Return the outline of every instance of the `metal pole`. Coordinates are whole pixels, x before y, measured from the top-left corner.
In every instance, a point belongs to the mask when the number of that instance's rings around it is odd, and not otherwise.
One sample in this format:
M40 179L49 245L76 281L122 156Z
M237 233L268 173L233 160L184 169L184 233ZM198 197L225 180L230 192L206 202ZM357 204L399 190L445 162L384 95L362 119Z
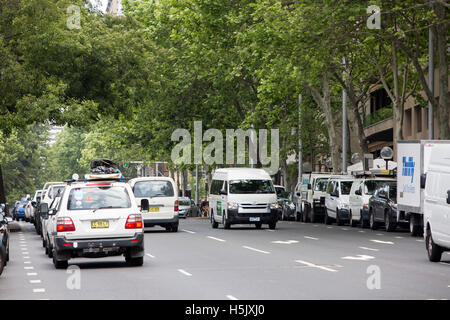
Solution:
M347 142L347 114L346 105L347 95L345 89L343 89L342 92L342 171L343 173L347 173L347 147L348 149ZM345 68L345 58L343 58L343 63Z
M298 143L299 147L298 160L298 181L301 185L302 181L302 149L301 130L301 112L302 96L300 93L298 97L299 106L298 113L299 117L298 128L298 135L299 139Z
M429 54L428 71L428 82L429 88L432 93L434 99L434 62L433 33L431 27L429 29L428 56ZM434 137L434 124L433 105L429 100L428 105L428 139L433 141Z
M199 167L197 163L196 165L196 174L195 191L195 204L198 205L198 203L199 197L198 199L199 193L199 182L198 184L199 176Z

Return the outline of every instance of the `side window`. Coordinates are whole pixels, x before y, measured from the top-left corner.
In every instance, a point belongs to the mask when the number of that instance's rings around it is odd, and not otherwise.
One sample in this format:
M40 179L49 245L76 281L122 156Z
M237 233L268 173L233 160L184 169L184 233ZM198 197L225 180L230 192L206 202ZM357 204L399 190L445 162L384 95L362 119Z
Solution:
M333 181L329 181L327 188L327 191L325 191L329 194L331 194L331 191L332 193L334 187L334 183Z

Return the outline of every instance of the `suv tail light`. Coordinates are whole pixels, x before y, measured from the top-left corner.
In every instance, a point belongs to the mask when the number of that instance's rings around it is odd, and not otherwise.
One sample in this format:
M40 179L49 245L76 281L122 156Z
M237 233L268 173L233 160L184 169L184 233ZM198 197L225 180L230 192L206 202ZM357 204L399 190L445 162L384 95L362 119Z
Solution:
M177 212L179 211L179 202L177 199L174 204L174 211Z
M143 227L142 216L139 214L132 214L128 216L125 226L125 229L140 229Z
M67 217L59 217L57 220L57 232L64 232L75 231L75 227L71 218Z

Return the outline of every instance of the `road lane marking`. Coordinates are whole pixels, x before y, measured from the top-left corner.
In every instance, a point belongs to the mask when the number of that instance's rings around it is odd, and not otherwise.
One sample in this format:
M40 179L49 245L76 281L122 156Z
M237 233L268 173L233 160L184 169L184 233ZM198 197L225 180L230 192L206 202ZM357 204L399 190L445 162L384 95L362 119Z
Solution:
M31 261L24 261L24 264L31 264Z
M378 236L383 236L385 234L377 233L379 234L375 234Z
M226 297L231 300L239 300L237 298L231 295L227 295Z
M328 226L327 227L328 229L332 229L334 227Z
M150 258L154 258L156 257L152 255L147 253L146 255L150 257Z
M366 247L359 247L360 249L372 251L379 251L379 249L375 249Z
M298 263L304 264L305 265L309 267L317 268L323 270L331 272L337 272L337 270L322 266L318 265L308 262L300 260L294 260Z
M243 248L257 252L265 254L270 254L270 252L265 251L261 250L246 246L242 246Z
M44 293L45 291L45 289L43 288L39 288L37 289L33 289L33 292L36 293Z
M22 257L25 259L29 259L31 257L27 256Z
M419 239L415 241L419 242L423 242L425 241L421 239Z
M308 236L304 236L304 238L312 240L319 240L319 238L312 237Z
M394 243L390 241L373 240L369 240L376 243L386 244L390 244L393 245Z
M277 241L273 241L270 243L279 244L288 244L299 243L299 241L295 240L289 240L283 241L279 240Z
M33 284L41 283L41 280L30 280L30 283Z
M375 259L375 257L366 255L358 255L356 256L349 256L343 257L340 259L350 260L354 260L369 261L373 259Z
M345 228L341 228L341 230L348 231L350 229Z
M23 268L26 270L32 270L35 268L32 266L27 266Z
M178 269L179 272L187 276L191 276L193 275L189 273L182 269Z
M361 233L365 233L365 231L361 230L357 232Z
M275 232L275 230L267 229L264 230L271 232Z
M182 231L185 232L192 234L193 234L197 233L189 230L187 230L183 229Z
M227 241L219 238L218 238L210 236L207 236L207 238L221 242L225 242Z
M394 238L399 239L403 239L405 237L397 236Z
M27 273L27 276L37 276L37 273L33 272L34 273Z

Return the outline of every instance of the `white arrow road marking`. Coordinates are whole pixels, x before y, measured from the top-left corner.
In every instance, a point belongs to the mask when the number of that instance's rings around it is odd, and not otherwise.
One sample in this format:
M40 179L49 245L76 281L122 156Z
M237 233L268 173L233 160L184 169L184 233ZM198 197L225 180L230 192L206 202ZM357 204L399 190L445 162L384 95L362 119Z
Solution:
M360 249L372 251L379 251L379 249L376 249L364 247L359 247Z
M300 260L294 260L298 263L300 263L306 265L306 266L320 269L331 272L336 272L338 271L327 267L321 266L308 262Z
M375 259L375 257L366 255L358 255L353 257L351 256L342 257L341 259L352 260L371 261L369 260Z
M386 244L390 244L393 245L394 243L390 241L373 240L369 240L376 243Z
M297 243L300 241L294 240L289 240L285 241L272 241L272 243L277 244L290 244Z

